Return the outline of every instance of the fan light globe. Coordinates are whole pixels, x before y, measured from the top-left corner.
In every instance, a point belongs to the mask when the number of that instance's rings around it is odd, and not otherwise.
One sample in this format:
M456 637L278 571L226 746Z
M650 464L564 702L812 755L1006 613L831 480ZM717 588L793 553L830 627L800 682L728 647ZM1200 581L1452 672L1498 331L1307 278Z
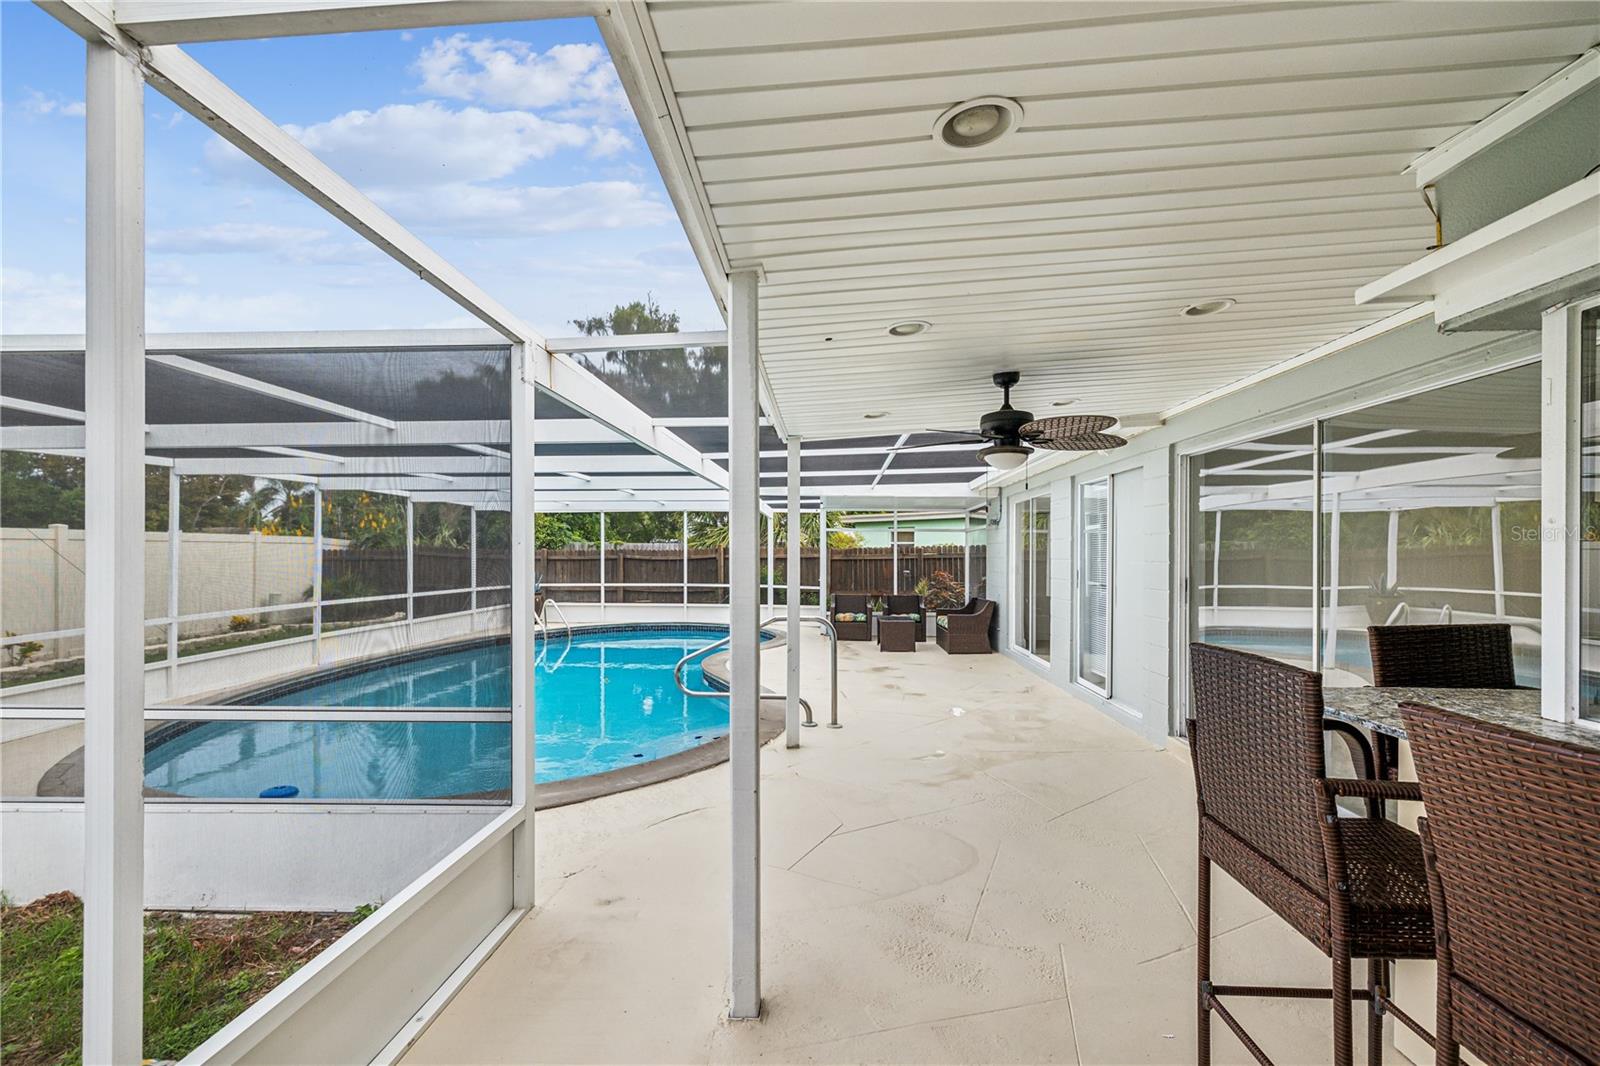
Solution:
M996 470L1005 471L1013 470L1021 466L1027 459L1031 450L1021 446L997 444L980 450L978 455L983 461Z

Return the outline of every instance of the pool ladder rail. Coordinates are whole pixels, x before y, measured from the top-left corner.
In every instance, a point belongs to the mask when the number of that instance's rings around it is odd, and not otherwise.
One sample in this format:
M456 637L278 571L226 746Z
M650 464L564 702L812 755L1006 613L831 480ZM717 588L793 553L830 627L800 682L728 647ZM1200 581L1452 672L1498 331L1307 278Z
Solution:
M562 627L567 637L560 656L554 665L548 667L548 671L553 671L561 666L571 649L572 627L564 612L555 600L547 597L544 603L545 611L535 615L535 632L543 632L544 638L535 661L535 666L541 665L548 655L550 639L549 624L544 614L553 608L560 617Z
M843 728L838 719L838 649L836 632L830 620L821 616L810 616L799 619L803 623L817 623L830 641L830 669L831 695L829 728ZM731 634L685 655L675 664L673 676L679 690L687 696L700 698L723 697L728 694L721 691L690 688L683 679L683 671L688 662L730 644L732 638ZM803 727L817 727L810 703L803 697L797 697L804 714ZM761 622L757 631L785 620L784 616L773 616ZM762 693L760 699L765 700L786 700L788 695L781 693Z

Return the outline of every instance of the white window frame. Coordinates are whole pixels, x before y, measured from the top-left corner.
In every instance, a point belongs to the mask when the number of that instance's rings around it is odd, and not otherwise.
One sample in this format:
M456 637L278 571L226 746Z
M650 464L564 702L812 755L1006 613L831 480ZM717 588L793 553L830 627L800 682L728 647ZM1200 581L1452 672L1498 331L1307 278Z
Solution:
M1072 674L1075 683L1107 699L1111 699L1113 688L1112 663L1116 549L1115 537L1116 521L1112 475L1105 475L1073 479L1072 529L1074 546L1073 555L1072 635L1071 650ZM1088 586L1084 555L1087 542L1082 525L1084 491L1095 485L1103 485L1105 494L1106 534L1104 650L1103 684L1084 676L1082 640L1085 628L1081 623L1081 611Z
M1541 714L1546 719L1600 730L1600 721L1579 717L1582 648L1581 547L1584 539L1582 477L1582 320L1586 312L1600 308L1600 294L1547 310L1542 319L1541 348L1543 395L1541 434L1543 470L1541 508Z
M1031 551L1025 557L1017 547L1017 538L1024 528L1031 528L1031 522L1026 524L1020 515L1026 510L1031 515L1035 501L1042 497L1050 501L1052 529L1055 518L1055 502L1048 487L1015 499L1012 503L1011 515L1013 524L1008 549L1011 573L1009 582L1012 590L1011 622L1008 644L1013 651L1042 667L1049 668L1050 658L1038 655L1030 646L1018 642L1018 636L1022 627L1024 605L1022 592L1025 580L1031 580L1034 572ZM1048 537L1048 533L1045 550L1048 556L1051 547ZM1030 621L1029 634L1034 635Z

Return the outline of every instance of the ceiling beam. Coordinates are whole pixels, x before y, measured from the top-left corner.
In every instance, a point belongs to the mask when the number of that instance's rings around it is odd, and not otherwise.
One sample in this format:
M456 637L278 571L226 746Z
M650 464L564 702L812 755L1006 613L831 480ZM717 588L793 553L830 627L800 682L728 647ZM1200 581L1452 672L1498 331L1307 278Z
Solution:
M599 14L605 5L591 0L117 0L115 10L117 28L145 46L369 31L398 30L529 20L587 17Z
M616 335L587 335L579 337L547 338L545 348L551 352L581 353L588 352L666 350L696 347L724 347L728 344L726 330L696 332Z

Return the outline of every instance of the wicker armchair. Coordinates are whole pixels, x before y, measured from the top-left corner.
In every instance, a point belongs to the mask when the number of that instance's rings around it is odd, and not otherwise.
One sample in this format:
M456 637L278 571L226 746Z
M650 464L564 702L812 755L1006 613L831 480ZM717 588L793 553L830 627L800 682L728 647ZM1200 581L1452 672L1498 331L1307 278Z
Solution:
M1403 704L1401 709L1427 803L1422 837L1438 938L1437 1064L1456 1066L1463 1046L1492 1063L1541 1063L1591 1066L1600 1060L1600 1015L1594 1000L1600 985L1600 914L1594 906L1600 868L1600 753L1427 706Z
M1325 777L1322 683L1317 674L1256 655L1198 643L1191 646L1193 718L1188 721L1199 813L1199 870L1197 912L1198 1063L1210 1064L1210 1018L1214 1012L1262 1062L1270 1062L1222 1001L1228 996L1332 999L1335 1065L1349 1066L1353 1056L1352 999L1369 1001L1368 1063L1382 1061L1382 1014L1389 1013L1430 1041L1427 1033L1388 1000L1390 959L1434 957L1433 930L1419 838L1378 813L1375 803L1365 817L1340 817L1336 798L1419 800L1422 792L1415 783ZM1214 984L1210 972L1210 869L1214 862L1332 959L1331 989ZM1352 989L1351 959L1368 958L1367 989Z
M838 640L868 641L872 639L871 621L873 612L870 595L837 593L831 597L830 614Z
M948 654L987 654L994 650L993 636L996 625L996 603L991 600L972 597L962 609L938 613L935 630L936 642Z
M1510 625L1504 624L1372 626L1367 629L1375 687L1487 688L1516 688Z
M887 594L885 598L884 615L897 615L914 617L917 621L916 641L926 641L927 633L925 610L921 596L914 594Z

